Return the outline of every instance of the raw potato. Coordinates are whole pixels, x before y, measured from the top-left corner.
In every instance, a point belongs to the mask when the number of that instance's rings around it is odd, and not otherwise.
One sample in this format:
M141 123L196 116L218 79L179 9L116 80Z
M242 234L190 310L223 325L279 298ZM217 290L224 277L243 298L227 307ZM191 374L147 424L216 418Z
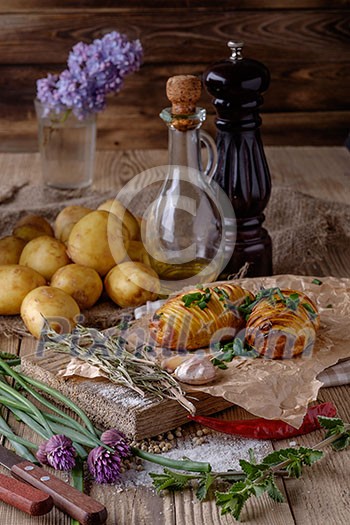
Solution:
M22 319L28 330L34 337L39 338L46 320L52 329L59 333L69 333L75 326L80 314L79 306L73 298L62 290L51 286L40 286L27 294L22 303L21 312Z
M50 280L53 274L61 267L66 265L70 262L66 250L66 246L60 241L52 237L46 236L42 236L34 239L25 246L20 257L20 264L34 269L42 275L48 280Z
M26 243L23 239L18 238L14 236L6 236L0 240L0 265L17 264L19 260L22 251Z
M115 199L110 199L102 203L98 208L98 210L103 210L112 213L120 219L123 223L127 229L129 233L130 240L136 240L140 238L140 231L139 224L137 220L130 211L126 209L124 205L119 201Z
M15 264L11 265L4 265L0 266L0 315L12 315L19 314L22 302L26 295L35 288L46 284L45 278L34 270L26 267Z
M142 263L136 262L124 262L112 268L106 277L104 282L106 291L109 297L117 304L122 307L136 307L142 305L148 301L152 301L156 299L160 290L160 285L158 276L154 270Z
M137 262L141 262L149 266L151 266L149 255L141 241L130 241L127 251L129 258L133 261Z
M93 306L99 298L103 289L103 283L98 273L93 269L77 264L70 264L57 270L57 271L53 276L51 282L51 286L61 289L74 298L81 310L82 309L87 309Z
M55 236L63 242L67 242L71 231L73 227L78 221L89 213L94 210L83 206L73 205L65 208L60 212L56 218L54 226Z
M45 235L52 236L54 235L53 229L47 220L41 216L31 214L25 216L18 221L15 225L13 231L13 235L24 240L26 243L37 237Z
M111 268L124 259L128 245L129 239L127 230L116 216L105 211L93 211L78 221L73 228L70 235L67 243L69 256L74 262L94 269L102 276L106 274Z

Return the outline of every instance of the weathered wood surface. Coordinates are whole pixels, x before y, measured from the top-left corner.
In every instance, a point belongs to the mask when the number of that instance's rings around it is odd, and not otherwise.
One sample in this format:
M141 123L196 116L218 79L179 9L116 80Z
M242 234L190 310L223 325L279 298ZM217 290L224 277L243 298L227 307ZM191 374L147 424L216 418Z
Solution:
M79 40L89 41L105 32L116 29L140 38L145 48L145 62L141 71L131 76L120 94L110 99L106 110L99 117L98 148L103 149L153 148L166 146L166 129L158 117L159 111L168 104L164 88L167 77L181 73L200 74L212 63L228 56L226 42L233 38L246 41L245 55L261 60L270 68L272 77L271 86L265 97L263 125L263 137L266 144L279 145L329 144L343 145L349 130L349 68L348 48L350 19L349 2L340 0L332 3L331 9L328 2L313 0L283 1L263 0L250 0L246 2L179 0L175 2L105 1L98 4L90 0L72 0L68 2L48 2L44 0L5 0L0 7L0 151L37 151L36 126L33 104L35 93L35 81L50 72L62 71L70 48ZM213 111L208 95L203 95L201 103L210 111L208 129L214 132Z
M350 461L349 452L333 453L328 449L327 456L320 463L306 470L302 480L285 480L280 484L287 500L282 504L276 504L265 498L250 501L242 517L248 525L349 525L349 491ZM182 494L158 496L148 489L131 489L117 494L115 487L94 485L90 488L90 494L106 505L109 512L108 525L196 525L200 522L204 525L234 525L234 519L228 516L221 517L213 502L197 503L191 491ZM350 191L349 152L341 148L276 148L266 148L274 183L282 183L324 200L350 203ZM135 174L149 167L166 162L166 151L153 151L117 152L101 152L98 157L99 176L96 181L96 187L101 190L119 188ZM37 184L39 178L38 156L31 154L0 154L0 182L27 180ZM46 517L33 519L0 502L0 522L9 525L31 525L34 521L38 525L69 525L70 519L58 510L53 511ZM319 401L333 401L336 405L340 416L350 421L350 388L345 386L320 390ZM321 262L322 268L329 273L350 277L350 252L346 250L333 259ZM22 344L17 339L0 336L0 347L15 354L33 351L35 342ZM301 445L312 446L319 439L321 432L296 439ZM246 412L236 407L224 412L223 417L228 419L246 417ZM12 425L29 439L34 440L35 435L11 419ZM271 449L289 446L289 440L271 444ZM190 432L194 433L197 427L192 424Z

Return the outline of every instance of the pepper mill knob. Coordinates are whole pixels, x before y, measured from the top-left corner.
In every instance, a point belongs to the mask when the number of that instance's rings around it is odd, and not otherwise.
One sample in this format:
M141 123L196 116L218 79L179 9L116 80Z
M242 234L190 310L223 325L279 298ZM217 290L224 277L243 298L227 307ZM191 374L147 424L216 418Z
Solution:
M229 41L227 44L227 45L231 50L231 55L230 59L234 61L239 60L241 60L243 58L242 53L242 49L244 45L244 43L243 42L239 42Z

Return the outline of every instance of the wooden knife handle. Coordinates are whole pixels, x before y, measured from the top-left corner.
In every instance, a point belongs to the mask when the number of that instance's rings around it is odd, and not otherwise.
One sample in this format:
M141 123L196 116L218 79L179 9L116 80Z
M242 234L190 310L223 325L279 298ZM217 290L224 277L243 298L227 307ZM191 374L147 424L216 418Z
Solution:
M33 516L40 516L49 512L53 506L53 500L51 496L25 483L2 474L0 474L0 500L16 508Z
M100 503L59 479L50 473L28 461L24 461L12 466L11 471L13 475L25 481L44 492L50 495L53 499L54 505L78 521L83 525L101 525L105 523L107 518L107 509Z

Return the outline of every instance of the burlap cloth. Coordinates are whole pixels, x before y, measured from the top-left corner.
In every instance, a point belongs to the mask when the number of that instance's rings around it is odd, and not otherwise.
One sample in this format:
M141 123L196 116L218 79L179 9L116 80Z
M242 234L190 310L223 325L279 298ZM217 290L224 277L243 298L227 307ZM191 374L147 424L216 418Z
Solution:
M311 197L287 187L274 187L266 213L266 225L273 240L273 265L275 274L322 275L329 274L327 263L331 254L342 253L346 250L350 250L350 206L338 203L327 202ZM10 184L0 189L0 237L10 234L15 223L20 217L28 213L40 214L52 222L59 211L67 205L80 204L95 208L108 197L115 197L114 193L101 193L91 190L60 191L40 186L18 185ZM103 328L115 325L123 312L103 297L99 304L84 314L88 325ZM350 381L350 362L338 364L329 371L329 377L325 374L324 380L326 384L343 384ZM0 315L0 333L7 335L15 334L21 335L27 332L19 316L5 317ZM345 276L338 274L333 270L334 276Z

